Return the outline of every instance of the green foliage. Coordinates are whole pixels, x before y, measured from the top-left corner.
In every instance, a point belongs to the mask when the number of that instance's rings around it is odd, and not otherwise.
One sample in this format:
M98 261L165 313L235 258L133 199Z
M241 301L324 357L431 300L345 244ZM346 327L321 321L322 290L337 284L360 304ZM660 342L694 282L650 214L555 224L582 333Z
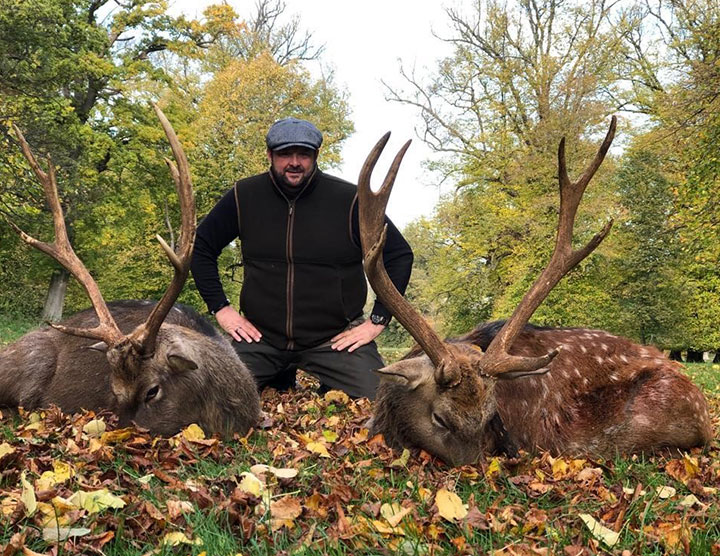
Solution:
M281 3L259 2L253 23L243 21L226 5L208 6L203 22L167 15L167 2L138 1L116 6L107 14L108 0L89 3L77 0L9 1L0 8L0 121L15 122L21 127L37 156L50 152L58 169L58 182L70 238L79 256L97 280L106 299L161 297L173 272L153 236L159 232L170 242L177 241L179 215L176 193L163 159L172 155L148 100L158 100L180 137L190 161L200 218L238 177L266 169L264 134L274 119L292 114L313 119L326 133L325 164L332 165L339 161L339 144L352 130L344 95L329 79L313 80L297 61L312 55L309 35L298 35L298 21L282 26L277 21L283 10ZM44 240L52 239L52 225L40 188L12 139L6 134L0 135L0 212L34 237ZM27 314L39 314L54 263L23 245L5 225L0 232L0 308ZM66 303L70 311L89 305L83 289L71 280ZM203 307L191 279L179 300ZM197 64L203 53L225 51L224 63ZM228 46L242 44L253 46L228 58ZM221 270L234 262L235 254L230 250L221 257ZM228 281L228 294L236 298L238 283Z

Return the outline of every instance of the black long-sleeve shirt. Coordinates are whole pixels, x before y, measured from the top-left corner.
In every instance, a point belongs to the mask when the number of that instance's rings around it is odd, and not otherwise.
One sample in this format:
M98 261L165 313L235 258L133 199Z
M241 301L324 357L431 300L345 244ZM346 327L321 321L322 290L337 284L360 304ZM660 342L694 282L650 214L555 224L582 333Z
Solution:
M221 252L230 242L239 237L244 244L243 232L247 233L248 221L241 232L235 188L227 192L198 226L191 270L199 291L210 311L214 312L228 303L218 273L217 259ZM304 204L312 200L314 195L328 196L328 192L343 191L344 198L353 202L341 204L347 207L345 233L351 236L347 244L360 261L359 217L357 203L353 198L355 186L317 171L307 191L301 190ZM400 293L404 293L409 281L413 258L411 249L397 228L386 218L388 226L386 243L383 252L384 264L391 280ZM239 183L247 182L267 195L262 203L252 207L252 215L265 210L264 205L276 204L277 199L266 190L274 188L278 198L283 196L288 205L295 202L299 189L286 186L280 187L271 180L268 174L262 174ZM267 213L268 233L273 233L278 218L276 213ZM371 312L389 317L390 313L377 299ZM355 257L352 252L343 257ZM321 297L324 292L318 292Z

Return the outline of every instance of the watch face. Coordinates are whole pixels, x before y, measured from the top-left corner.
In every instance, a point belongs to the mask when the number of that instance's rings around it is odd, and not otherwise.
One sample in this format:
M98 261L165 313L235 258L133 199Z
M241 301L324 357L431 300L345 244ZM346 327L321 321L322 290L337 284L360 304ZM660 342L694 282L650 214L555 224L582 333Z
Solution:
M383 325L387 324L388 320L387 318L380 315L372 314L370 318L372 323L378 325Z

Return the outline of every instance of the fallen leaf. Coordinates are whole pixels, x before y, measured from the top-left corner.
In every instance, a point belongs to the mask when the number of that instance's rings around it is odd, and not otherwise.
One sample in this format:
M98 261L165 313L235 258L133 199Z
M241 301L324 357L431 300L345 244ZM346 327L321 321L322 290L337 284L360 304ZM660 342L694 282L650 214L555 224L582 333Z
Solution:
M110 431L105 432L102 434L100 439L103 444L111 444L116 443L123 442L127 440L132 436L134 429L130 427L127 428L117 429Z
M322 457L330 458L331 457L327 450L326 446L320 442L309 442L305 447L311 452L319 454Z
M657 486L656 489L657 496L661 499L667 499L673 497L676 493L676 489L672 487L668 486Z
M198 546L203 544L202 538L198 538L193 540L189 539L183 532L172 532L166 534L161 541L161 546L176 546L182 544L186 544Z
M499 459L496 457L491 460L485 473L485 478L490 478L494 475L500 473L501 467Z
M66 540L71 537L79 537L87 535L91 533L91 530L86 528L53 527L47 527L42 530L43 539L47 542L61 542Z
M454 521L462 519L467 515L467 509L458 495L445 489L441 489L436 493L435 502L440 516L449 521Z
M300 503L297 499L290 496L286 496L276 501L271 502L270 511L272 518L271 525L271 529L275 531L283 527L290 529L294 526L294 520L302 514L302 507Z
M264 464L256 464L251 467L250 470L253 474L257 475L269 472L277 478L288 479L296 477L298 474L298 470L291 468L278 468Z
M328 403L332 403L337 402L344 404L349 404L350 400L349 396L345 392L337 390L332 390L324 394L324 401Z
M406 467L410 457L410 452L408 449L404 449L400 457L394 460L390 463L390 467Z
M26 470L21 473L22 494L20 498L25 508L25 514L28 516L32 516L37 508L37 502L35 492L33 485L28 482L26 478Z
M613 547L619 540L619 533L616 532L604 526L588 514L580 514L579 516L590 531L594 538L601 541L609 547Z
M106 423L101 419L95 419L87 422L83 427L83 432L87 434L90 438L96 438L101 437L106 430Z
M194 512L195 508L192 503L187 501L173 500L168 500L166 503L168 514L172 521L186 513L190 513Z
M185 439L190 441L205 440L206 438L205 434L201 427L200 427L196 423L191 424L181 431L180 435Z
M106 489L99 489L101 490L87 492L85 491L76 491L67 501L79 508L85 509L90 514L99 512L109 508L121 508L126 505L125 501L121 498L112 494Z
M679 503L680 506L685 507L691 507L696 504L700 505L701 504L697 497L693 494L688 494L690 495L685 496Z
M238 486L239 489L243 491L254 495L260 497L262 493L265 489L263 482L251 472L244 472L240 474L242 478Z
M408 513L412 512L412 508L408 507L402 507L397 503L383 503L380 509L380 513L385 520L389 523L391 527L396 527Z
M333 443L337 441L338 435L336 432L329 430L324 429L322 432L323 436L327 442Z
M0 443L0 458L13 453L15 452L15 448L10 445L11 444L6 443L2 443L1 445Z

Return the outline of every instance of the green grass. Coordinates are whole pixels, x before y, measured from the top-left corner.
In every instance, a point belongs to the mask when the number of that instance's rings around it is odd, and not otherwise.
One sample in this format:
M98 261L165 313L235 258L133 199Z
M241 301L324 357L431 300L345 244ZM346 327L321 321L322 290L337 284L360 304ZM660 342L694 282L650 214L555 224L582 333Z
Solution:
M0 314L0 346L10 343L14 341L30 330L36 327L40 324L38 320L28 317Z

